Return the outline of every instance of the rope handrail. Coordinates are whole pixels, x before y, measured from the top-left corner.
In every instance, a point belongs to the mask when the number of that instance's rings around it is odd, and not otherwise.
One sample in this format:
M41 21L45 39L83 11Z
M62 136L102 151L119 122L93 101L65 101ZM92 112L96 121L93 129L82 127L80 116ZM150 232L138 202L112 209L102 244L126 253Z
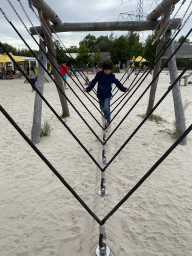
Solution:
M192 11L189 15L184 23L180 29L180 27L182 23L182 21L184 18L192 3L192 0L184 14L182 19L179 25L178 26L178 27L173 34L172 38L175 37L173 38L177 37L174 35L175 33L178 34L178 31L177 30L181 31L181 30L184 26L189 18L192 14ZM183 0L180 6L177 11L174 15L173 19L175 18L181 8L184 4L186 0ZM152 44L150 45L155 45L155 42L158 41L157 44L160 42L160 39L154 38ZM164 30L162 35L161 36L159 31L159 34L161 38L164 35L168 28L170 24L168 24L168 27L167 25L166 30ZM159 24L158 24L154 30L154 31L157 30L157 29L162 21L162 18ZM145 47L146 43L145 44L142 48L143 49L139 52L138 57L142 51ZM172 12L170 13L172 13L174 9L173 8L174 3L170 11ZM128 79L127 77L123 83L124 84L127 80ZM116 101L122 97L124 95L121 95ZM127 72L128 68L125 73L122 78L124 77ZM136 66L133 71L130 75L133 73L136 68ZM115 95L118 91L118 89L115 94L114 93L113 98ZM146 52L144 56L141 58L143 59L147 52ZM149 47L147 51L151 49ZM139 74L138 72L137 77ZM134 59L134 61L133 64L135 61ZM114 104L113 102L112 104ZM168 18L167 19L168 21ZM167 42L166 43L167 45Z
M161 30L159 31L158 35L160 35L163 30L164 26L165 26L169 19L169 16L168 16L164 23L164 25L163 25ZM158 41L157 45L160 41L160 39L158 38L154 38L151 44L151 45L155 45L156 47L155 42ZM162 14L162 18L160 22L156 27L154 30L155 32L157 29L163 21L163 16ZM145 56L150 49L151 51L150 47L149 47L142 58L139 62L140 64L142 61L142 60ZM139 57L141 53L142 52L146 45L146 42L138 54ZM172 4L172 7L170 11L170 15L172 13L174 4ZM127 68L126 72L125 72L120 81L121 81L127 72L128 68ZM132 71L130 75L133 73L136 68L136 66L133 71ZM114 97L115 95L119 90L117 89L116 93L112 96ZM123 83L123 84L127 81L127 77ZM137 78L140 72L140 70L136 77ZM134 65L135 61L135 59L133 62ZM114 89L113 92L115 89L114 87Z
M12 57L6 49L2 44L0 41L0 47L6 52L10 59L11 59L18 69L24 76L30 84L31 84L38 94L43 100L46 104L51 110L59 120L71 134L76 140L79 144L85 151L90 157L93 161L98 167L101 171L102 169L95 159L90 153L84 146L76 136L71 130L65 123L57 113L48 102L45 98L33 84L17 63ZM101 143L102 145L102 140ZM100 141L100 138L99 139Z
M102 223L103 224L119 209L121 205L126 202L131 195L139 188L142 184L153 172L166 158L178 145L192 130L192 123L187 129L177 140L163 155L150 169L140 180L127 194L110 212L103 218Z
M63 46L66 50L67 52L73 60L74 60L74 59L71 54L72 53L69 53L67 49L63 43L54 29L54 28L51 27L51 29L53 32L57 37L59 41ZM41 22L40 18L39 18L34 9L32 4L29 5L31 9L35 15L37 19ZM80 67L78 71L81 76L85 81L86 79L86 77L84 73L81 69ZM47 24L42 24L47 33L52 37L52 32L50 35L49 31L49 27L48 29ZM38 32L33 24L32 25L32 27L36 30L34 31ZM24 11L24 8L22 4L20 3L23 9ZM80 74L82 73L84 76L84 77ZM26 11L25 14L27 15ZM21 1L19 0L18 0L19 2ZM80 69L81 73L79 71ZM67 54L66 56L68 57Z
M171 38L169 38L169 40L165 42L165 44L162 48L157 55L154 60L155 61L152 68L148 67L147 68L137 82L143 77L146 72L150 69L150 72L159 60L161 58L158 58L161 53L161 56L160 57L164 54L170 45L179 33L180 33L181 29L178 29L175 35ZM111 104L111 106L116 103L119 99L123 97L123 100L127 95L128 94L130 93L128 92L127 91L126 95L122 95ZM138 76L138 74L132 82L130 86L131 87L134 82ZM133 73L135 69L133 69L131 74ZM157 44L157 46L160 41L161 40L159 40ZM120 105L118 104L115 108ZM125 83L127 79L123 82ZM113 111L112 109L111 114ZM164 47L164 51L163 49Z
M169 85L169 87L165 93L152 109L144 119L138 126L134 131L124 143L115 154L110 160L107 164L102 170L103 171L105 171L112 162L122 150L127 144L131 139L137 132L146 121L149 117L155 110L160 104L172 89L183 75L185 73L192 63L192 61L189 62L189 63L176 79L170 87ZM110 134L106 141L107 142L110 136ZM132 109L134 106L133 104L133 106Z
M43 68L50 78L55 84L58 89L67 100L77 113L84 122L85 123L100 142L101 143L103 142L100 139L90 126L82 116L72 103L66 95L61 89L58 85L55 80L49 73L45 67L43 66L41 62L37 57L33 51L21 35L12 23L10 20L9 22L12 27L22 40L31 52L38 62ZM104 129L98 121L97 122L102 129ZM45 51L44 51L41 46L42 52L46 55ZM87 108L84 103L80 100L83 105ZM51 62L55 68L57 71L57 69L53 63ZM96 121L96 119L91 113L91 114ZM60 74L58 70L59 75L62 77L61 74ZM68 83L67 84L70 88L70 85ZM34 40L36 41L35 37ZM0 10L1 12L1 8Z
M33 39L36 43L41 49L48 58L50 62L55 68L57 71L57 69L48 56L47 53L44 52L39 44L35 38L30 32L20 16L10 1L11 0L8 0L8 1L10 5L13 9L19 19L22 23L25 28L29 34ZM89 100L95 107L100 113L101 114L102 114L100 110L98 108L89 98L85 92L81 89L76 81L71 77L72 80L77 86L81 91ZM43 40L45 44L52 56L56 59L56 57L48 46L45 42L43 37L39 34L35 27L34 27L37 32L38 36ZM33 24L27 14L23 6L19 0L17 1L19 1L22 8L25 14L32 25L33 27ZM83 86L78 78L79 77L76 77L79 83ZM92 95L90 95L92 98L98 102ZM49 34L49 30L48 32L46 28L45 28L47 33ZM3 15L5 16L5 12L4 14L2 10ZM9 23L9 20L5 17L7 20ZM87 109L85 106L85 105L83 106ZM57 46L56 43L55 46ZM64 69L63 66L62 68ZM83 104L82 101L81 103ZM94 116L93 118L95 118ZM50 74L49 75L50 77ZM97 122L98 124L98 121Z
M31 147L44 162L58 178L63 184L73 195L79 202L87 211L101 226L102 224L101 220L97 217L85 203L78 195L74 190L66 181L60 174L52 165L47 159L41 152L33 143L21 129L15 122L2 106L0 104L0 110L2 113L14 127L20 134Z
M174 52L166 62L164 65L153 79L149 85L150 87L152 84L159 75L163 69L169 61L175 54L179 49L184 42L184 40L188 37L185 37L185 38L180 44ZM136 88L135 90L131 95L126 101L123 105L115 115L115 116L112 118L111 123L117 115L123 108L125 105L137 90L143 82L145 79L149 74L152 69L151 67L148 72L141 82L140 83ZM156 64L161 57L170 45L174 39L174 37L170 42L169 40L166 42L169 42L168 46L166 47L159 57L155 64ZM135 84L128 93L124 96L123 101L124 99L135 86ZM145 71L141 77L141 79L147 71L148 70L147 68L146 72ZM122 122L120 122L117 128L119 127ZM190 30L187 36L191 33L191 30ZM115 108L121 103L122 102L120 102ZM111 113L114 111L113 109ZM109 139L109 138L111 135L107 138ZM138 82L140 80L139 78ZM148 87L147 90L149 89ZM140 96L139 98L141 98Z

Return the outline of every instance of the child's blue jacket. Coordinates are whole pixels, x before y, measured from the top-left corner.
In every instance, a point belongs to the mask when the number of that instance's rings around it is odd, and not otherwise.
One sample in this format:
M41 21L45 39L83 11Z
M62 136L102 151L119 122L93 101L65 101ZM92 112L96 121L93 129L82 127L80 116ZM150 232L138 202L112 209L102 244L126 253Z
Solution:
M90 85L86 88L87 92L90 92L98 81L97 95L98 99L103 100L107 98L113 97L112 96L112 84L114 83L121 91L125 92L126 89L115 76L113 73L111 73L108 75L105 74L104 71L98 71L94 79L91 81Z

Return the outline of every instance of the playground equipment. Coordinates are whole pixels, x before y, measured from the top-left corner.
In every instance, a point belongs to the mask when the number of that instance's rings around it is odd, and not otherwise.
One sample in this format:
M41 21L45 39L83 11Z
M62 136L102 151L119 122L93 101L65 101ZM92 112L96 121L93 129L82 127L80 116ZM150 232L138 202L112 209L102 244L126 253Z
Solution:
M37 8L43 11L39 14L42 26L41 28L35 27L31 28L31 31L34 35L38 30L39 35L43 32L46 35L44 43L42 38L39 44L32 35L32 37L39 46L41 57L36 59L39 63L39 81L43 81L45 72L55 84L65 103L69 102L100 143L102 147L101 156L101 163L98 163L83 144L51 106L48 101L44 98L42 90L38 85L35 89L39 98L36 102L43 100L58 119L74 138L92 160L101 172L100 187L98 194L101 198L107 197L111 194L106 188L105 172L109 166L119 154L145 122L148 118L161 103L170 91L177 87L179 79L184 75L191 62L188 65L176 79L175 76L175 71L176 67L172 65L174 69L173 71L170 70L172 82L166 93L163 96L157 103L148 113L146 117L125 142L117 151L111 159L108 159L107 154L107 145L111 137L143 96L149 88L152 88L154 82L157 78L162 70L163 69L158 68L153 77L152 81L132 107L127 113L123 119L111 133L107 137L105 119L102 125L96 120L97 123L101 128L103 132L102 139L97 135L70 100L65 94L60 83L61 77L57 68L57 62L55 57L54 46L51 38L52 30L58 32L58 26L61 22L57 15L55 15L49 7L42 1L33 0L33 5ZM182 123L182 129L178 129L179 138L130 191L111 211L104 216L102 220L93 212L91 210L57 171L23 132L14 121L2 106L0 106L0 110L39 156L49 167L53 172L94 219L99 225L99 242L94 252L97 256L101 255L106 256L111 255L115 255L114 253L107 244L108 240L107 233L105 226L106 222L133 193L149 176L157 167L174 149L179 143L186 144L186 136L192 129L192 125L187 129L185 128L185 124ZM174 38L170 39L170 33L162 30L162 34L167 33L168 39L165 46L161 47L158 52L155 64L157 66L163 51L171 49L168 55L168 59L166 63L170 63L174 64L174 58L175 51L172 51L171 46ZM48 58L54 71L54 80L49 74L42 59L44 59ZM133 96L135 91L139 88L143 81L143 79L133 92L135 85L130 87L130 92L126 94L126 98L129 94L129 98ZM18 34L26 45L37 58L22 36L11 22L6 18L9 23ZM168 1L163 1L160 6L164 8L169 5L174 4L179 1L170 0ZM159 26L159 22L153 22L149 21L146 29L150 29L149 23L154 25L152 27ZM0 45L14 63L17 64L2 44L0 42ZM178 26L179 22L174 20L167 29L173 27L177 28L176 23ZM157 18L161 13L161 9L159 6L156 11L155 18ZM110 24L107 28L119 29L118 23L114 28L114 24ZM50 26L50 25L46 17L48 17L57 25ZM164 21L166 25L172 8L169 6L169 13ZM150 69L147 69L142 75L146 77L150 73ZM100 24L101 29L106 29L107 24ZM26 75L22 71L18 65L18 68L25 77L30 82ZM79 70L78 71L86 80L86 76ZM46 54L45 47L48 47L49 55ZM183 113L177 111L180 118L183 114ZM178 102L178 95L173 96ZM149 15L150 19L154 19L154 16ZM192 32L190 30L184 39ZM70 85L70 83L67 83L70 89L73 90ZM79 32L83 29L80 24ZM141 27L141 22L136 25ZM96 106L95 106L102 116L103 116ZM5 13L1 13L6 17ZM91 118L95 118L93 114ZM66 103L64 108L67 108ZM132 94L130 95L131 90Z

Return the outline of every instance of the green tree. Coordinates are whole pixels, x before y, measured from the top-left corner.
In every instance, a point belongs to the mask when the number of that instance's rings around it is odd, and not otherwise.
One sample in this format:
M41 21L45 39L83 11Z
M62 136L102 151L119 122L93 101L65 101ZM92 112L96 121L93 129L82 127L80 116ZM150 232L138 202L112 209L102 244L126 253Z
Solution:
M148 36L146 40L146 44L144 50L143 49L143 54L144 58L148 60L148 64L151 68L153 66L155 59L156 55L156 51L157 41L153 46L152 43L157 36L157 32L158 34L157 30L156 32Z
M3 45L8 51L9 52L10 52L17 56L23 56L30 57L34 57L34 56L29 49L26 48L18 49L15 47L6 43L3 43ZM34 52L37 57L39 53L39 51L38 50L33 50L33 52ZM2 48L0 48L0 53L2 53L3 55L4 52Z
M184 39L186 37L182 35L178 40L177 43L181 43ZM185 42L189 42L189 39L185 39L184 43Z
M110 40L108 37L109 36L99 36L96 40L95 44L93 50L94 48L94 52L96 52L99 48L101 51L102 52L108 52L109 50L109 45L111 41Z
M131 48L126 38L123 35L113 41L111 41L110 45L109 50L111 57L111 58L114 63L114 64L118 64L120 60L121 61L121 65L127 61L127 60L131 59Z
M2 43L2 44L7 50L9 52L14 53L12 54L16 55L17 49L14 47L6 43ZM0 51L3 55L4 51L2 48L1 49L0 47Z
M79 44L80 44L80 46L85 43L87 47L88 49L89 47L90 52L93 52L94 46L96 42L96 37L92 35L88 34Z
M131 49L133 50L131 52L133 58L133 56L137 57L139 54L142 55L141 51L142 49L142 43L140 43L136 41L135 42L132 46Z
M85 42L81 44L78 50L78 56L76 57L76 61L82 65L83 64L87 64L91 62L91 57L90 50L87 46Z
M103 57L102 57L100 49L99 50L98 48L97 53L95 57L94 61L99 64L103 59Z
M64 62L68 63L69 57L65 55L66 51L62 48L60 43L57 39L54 43L56 55L56 58L59 64L66 63Z
M71 46L66 50L70 53L77 53L78 51L78 47L76 46Z
M109 35L109 39L110 43L112 40L113 42L115 38L114 37L114 32L111 32L110 37Z
M139 42L139 34L133 31L129 31L125 37L128 41L130 46L131 46L135 44L135 42Z

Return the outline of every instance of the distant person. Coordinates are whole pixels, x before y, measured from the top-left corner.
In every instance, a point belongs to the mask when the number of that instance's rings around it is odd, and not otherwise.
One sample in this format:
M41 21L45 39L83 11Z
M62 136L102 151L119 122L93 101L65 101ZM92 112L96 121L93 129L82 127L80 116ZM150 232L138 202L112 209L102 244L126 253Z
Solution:
M11 67L8 67L7 72L7 77L8 75L10 79L13 79L13 75L14 73Z
M24 70L23 65L21 63L20 67L23 72Z
M111 120L110 113L110 102L112 95L112 84L114 83L121 91L126 92L128 91L128 88L124 87L112 72L113 66L113 62L109 59L102 61L102 71L97 72L95 78L93 79L88 87L83 89L86 92L90 92L94 87L97 82L98 82L97 92L97 96L99 100L100 108L102 110L107 121L108 126Z
M29 65L27 64L25 64L25 71L28 76L29 76Z
M33 67L30 67L29 74L29 78L31 82L34 86L35 88L36 86L35 84L36 80L36 75L35 71ZM32 87L32 91L34 91L33 85Z
M60 65L60 74L62 75L64 83L64 89L69 89L66 87L67 75L68 71L68 67L65 62L64 64Z

